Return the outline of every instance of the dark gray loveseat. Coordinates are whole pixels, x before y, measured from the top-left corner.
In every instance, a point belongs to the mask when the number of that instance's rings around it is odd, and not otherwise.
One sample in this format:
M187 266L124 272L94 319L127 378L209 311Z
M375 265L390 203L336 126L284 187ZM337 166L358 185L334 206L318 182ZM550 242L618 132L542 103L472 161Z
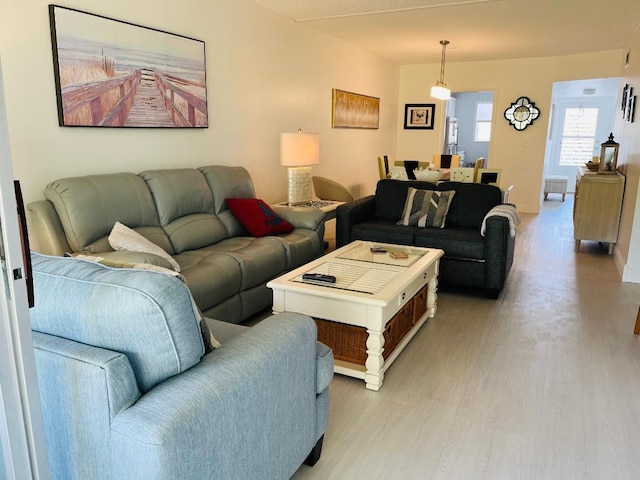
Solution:
M445 253L441 259L439 279L440 284L485 288L488 297L497 298L504 285L513 261L516 233L512 237L509 219L504 216L489 216L486 221L486 236L481 235L481 227L486 215L495 207L502 204L502 193L498 187L472 183L444 182L437 185L425 182L384 179L378 182L375 194L337 208L336 240L337 248L355 240L362 240L442 249ZM424 228L396 225L402 214L409 187L427 190L455 190L444 228Z

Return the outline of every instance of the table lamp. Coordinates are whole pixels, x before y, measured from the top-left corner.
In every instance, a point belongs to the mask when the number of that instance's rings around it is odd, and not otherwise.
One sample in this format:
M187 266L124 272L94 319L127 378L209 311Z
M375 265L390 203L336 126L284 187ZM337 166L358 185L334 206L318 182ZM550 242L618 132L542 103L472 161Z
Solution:
M311 167L307 165L319 164L319 134L311 133L303 133L299 128L297 133L281 133L281 149L280 153L281 165L290 167L288 170L288 205L297 205L307 203L311 201Z

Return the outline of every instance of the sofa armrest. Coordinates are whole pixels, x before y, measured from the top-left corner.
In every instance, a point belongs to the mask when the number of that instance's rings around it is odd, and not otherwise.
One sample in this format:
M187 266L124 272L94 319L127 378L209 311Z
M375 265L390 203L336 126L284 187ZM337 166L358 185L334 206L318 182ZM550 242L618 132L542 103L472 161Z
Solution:
M375 212L376 200L375 195L370 195L349 203L339 206L336 211L336 247L339 248L351 242L351 229L354 224L375 218Z
M299 314L283 313L269 318L226 342L219 348L204 357L198 365L159 384L131 407L116 417L112 424L112 441L114 464L113 478L153 478L159 480L181 478L289 478L309 454L322 432L318 432L316 389L316 326L310 318Z
M312 230L317 230L319 226L324 220L326 213L317 208L301 207L294 207L275 205L271 207L276 213L296 228L304 228Z
M515 245L515 236L510 236L510 228L509 221L506 217L496 216L486 218L485 246L486 244L486 259L485 288L496 291L501 290L505 283L510 269L513 262Z
M111 441L109 432L111 420L130 407L141 397L130 362L124 354L84 344L72 340L33 331L32 334L49 464L52 478L81 478L101 479L110 478L111 460L109 454Z
M47 200L33 202L28 204L27 208L31 214L31 221L38 245L36 251L43 254L61 256L68 252L72 252L65 235L63 227L52 203Z

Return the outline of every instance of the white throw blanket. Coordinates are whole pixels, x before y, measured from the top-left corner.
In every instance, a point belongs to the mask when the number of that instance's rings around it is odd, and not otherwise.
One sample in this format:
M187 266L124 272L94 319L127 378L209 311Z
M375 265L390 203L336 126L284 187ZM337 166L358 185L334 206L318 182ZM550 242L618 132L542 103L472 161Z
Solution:
M483 220L481 228L481 235L485 237L486 227L486 221L488 217L495 216L500 216L505 217L509 220L510 234L511 237L515 237L516 230L516 226L520 223L520 218L518 213L514 205L510 204L501 204L503 205L498 205L493 208L488 212Z

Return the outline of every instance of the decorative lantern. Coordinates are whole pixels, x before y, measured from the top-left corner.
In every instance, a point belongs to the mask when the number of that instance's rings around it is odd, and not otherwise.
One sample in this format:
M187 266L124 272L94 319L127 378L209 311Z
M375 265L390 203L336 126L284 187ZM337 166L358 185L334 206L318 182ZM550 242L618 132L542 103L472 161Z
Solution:
M614 139L612 132L609 136L607 141L601 144L601 149L599 166L598 171L599 174L616 174L617 170L617 164L619 145Z

